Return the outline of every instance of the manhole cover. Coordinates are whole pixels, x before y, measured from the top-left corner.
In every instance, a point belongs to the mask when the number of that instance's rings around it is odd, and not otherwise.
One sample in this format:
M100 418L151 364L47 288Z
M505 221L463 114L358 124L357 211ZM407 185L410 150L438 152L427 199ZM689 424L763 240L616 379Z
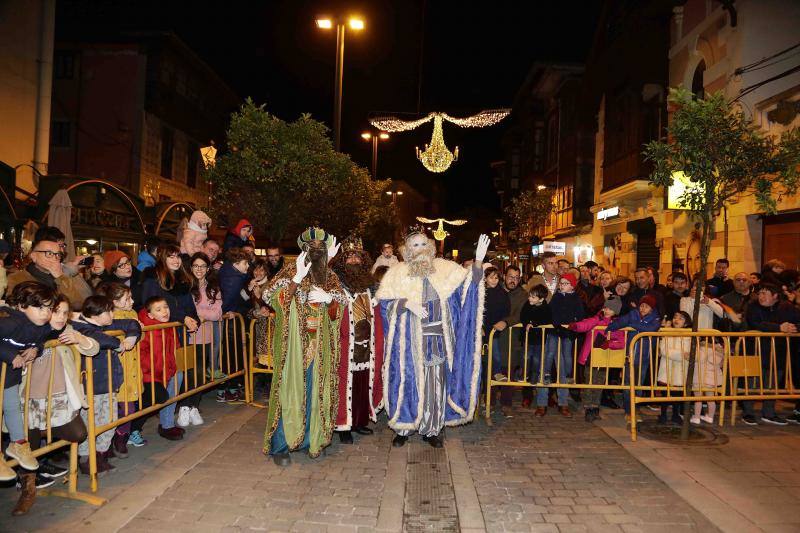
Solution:
M646 421L637 424L637 433L645 438L665 442L678 443L690 446L713 446L724 445L729 442L729 437L723 433L704 427L691 426L689 433L688 440L681 440L681 427L672 425L659 424L655 421Z
M409 446L406 476L406 490L404 510L404 530L408 532L441 531L454 532L458 531L458 518L454 491L446 453L443 449L435 449L415 443Z

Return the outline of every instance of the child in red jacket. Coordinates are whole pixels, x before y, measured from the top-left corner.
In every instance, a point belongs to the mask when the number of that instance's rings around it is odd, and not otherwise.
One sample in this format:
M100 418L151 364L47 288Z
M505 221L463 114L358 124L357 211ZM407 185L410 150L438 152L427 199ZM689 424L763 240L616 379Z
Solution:
M167 302L164 298L156 296L147 300L143 308L139 312L139 320L145 327L140 345L140 361L143 385L141 398L142 402L142 409L165 402L178 394L182 381L182 372L178 372L175 357L176 337L175 328L153 329L149 331L147 327L166 323L170 321L170 311ZM167 440L179 440L183 438L184 430L175 424L175 404L170 404L159 411L160 423L158 427L158 434ZM133 420L132 425L132 435L136 432L140 434L147 416Z

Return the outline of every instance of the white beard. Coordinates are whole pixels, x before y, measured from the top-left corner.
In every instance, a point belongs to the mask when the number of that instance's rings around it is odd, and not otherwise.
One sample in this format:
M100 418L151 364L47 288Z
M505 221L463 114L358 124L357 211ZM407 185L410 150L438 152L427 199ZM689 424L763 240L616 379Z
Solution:
M433 258L434 257L424 252L422 252L415 256L408 262L409 274L412 277L426 278L435 272L433 265Z

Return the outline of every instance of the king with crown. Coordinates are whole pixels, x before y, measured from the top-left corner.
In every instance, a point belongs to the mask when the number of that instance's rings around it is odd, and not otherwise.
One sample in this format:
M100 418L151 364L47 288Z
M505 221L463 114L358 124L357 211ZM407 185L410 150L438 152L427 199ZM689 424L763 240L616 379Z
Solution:
M338 395L338 371L340 352L339 329L343 311L348 302L337 276L327 264L340 250L335 238L322 229L311 227L298 236L298 245L301 251L294 264L288 264L274 277L263 294L263 300L275 310L273 348L273 377L264 442L264 452L270 454L277 465L286 466L291 462L289 452L307 449L310 457L316 457L330 444L337 413Z
M371 273L372 262L359 237L350 236L342 242L341 250L330 265L341 282L347 300L340 326L339 401L335 428L342 443L353 444L353 432L362 435L373 434L368 422L374 422L383 404L382 378L383 332L380 311L373 298L375 281Z
M384 399L390 426L396 433L393 443L395 447L403 446L411 434L416 430L431 447L440 448L444 443L443 427L464 424L472 420L476 408L480 371L481 333L484 293L482 264L491 240L485 235L480 235L474 263L468 270L454 262L435 257L435 244L420 226L408 229L401 251L405 261L390 267L383 278L376 296L380 303L385 342L383 371Z

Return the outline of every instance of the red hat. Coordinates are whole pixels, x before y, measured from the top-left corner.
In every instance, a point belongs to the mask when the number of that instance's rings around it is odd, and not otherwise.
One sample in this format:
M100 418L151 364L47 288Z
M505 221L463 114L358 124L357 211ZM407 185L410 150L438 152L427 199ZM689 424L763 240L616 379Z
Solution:
M105 252L103 256L105 267L108 272L112 272L114 268L123 258L129 258L127 254L119 250L110 250Z
M570 283L574 290L577 285L577 280L574 274L570 273L567 273L563 275L562 274L561 278L566 280Z
M645 294L639 301L639 305L643 303L648 305L649 306L653 309L657 309L657 303L656 299L653 295L649 294Z

